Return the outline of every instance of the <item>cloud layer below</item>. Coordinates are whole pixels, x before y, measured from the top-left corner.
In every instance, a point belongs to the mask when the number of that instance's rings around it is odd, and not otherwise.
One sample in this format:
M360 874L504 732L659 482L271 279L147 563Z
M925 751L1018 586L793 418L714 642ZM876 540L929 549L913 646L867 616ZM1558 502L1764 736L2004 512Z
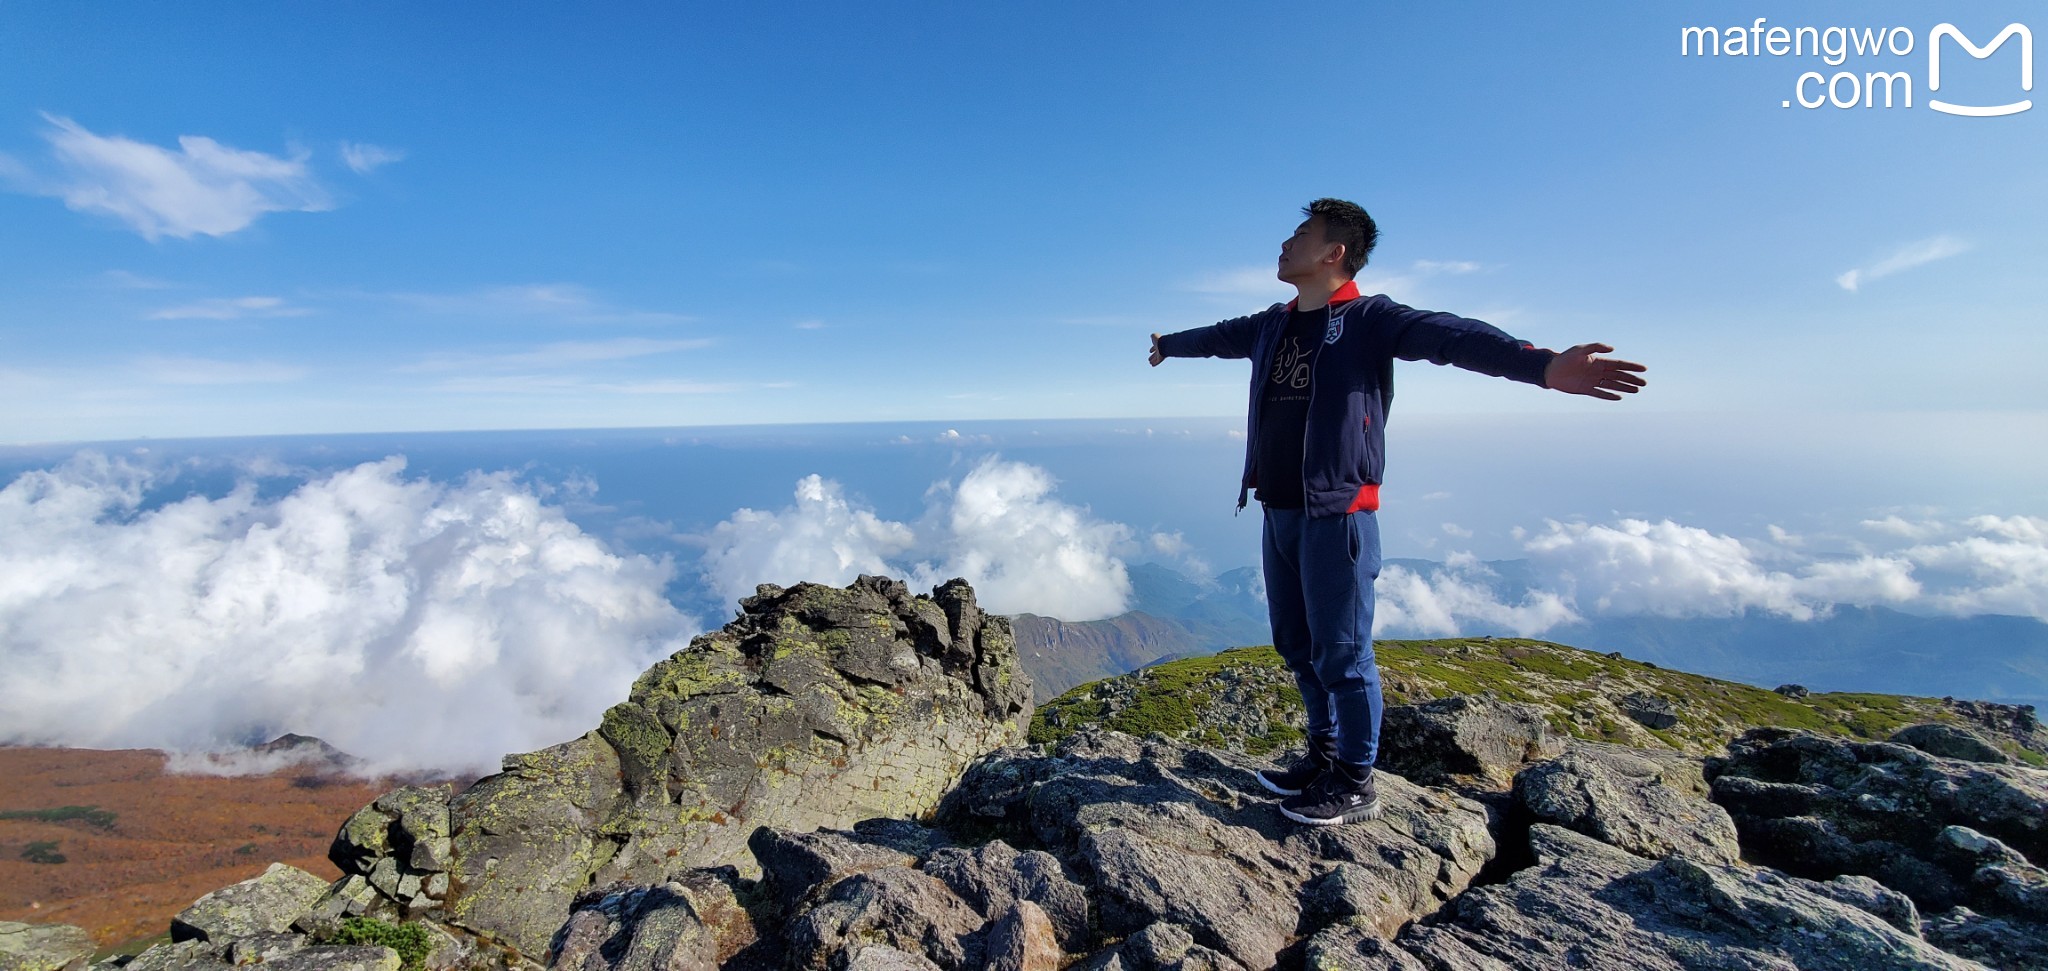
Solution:
M650 662L681 647L697 626L663 597L671 565L645 557L615 555L509 474L474 474L458 485L406 478L398 457L311 479L272 500L247 481L218 499L198 495L151 508L144 495L168 485L163 475L87 452L52 470L25 473L0 491L0 649L0 739L17 743L217 751L289 731L317 736L370 761L373 770L491 771L503 754L553 744L588 730Z
M1803 622L1826 616L1835 605L1884 606L1915 613L1956 615L2001 614L2048 620L2048 520L2025 516L1909 521L1896 516L1863 522L1855 536L1801 537L1774 526L1768 539L1743 539L1673 522L1626 519L1610 524L1549 522L1543 532L1523 537L1530 576L1512 583L1470 556L1456 556L1428 572L1390 566L1378 585L1380 630L1443 636L1476 631L1505 631L1527 636L1594 616L1729 617L1755 611ZM1841 551L1826 556L1811 551L1818 546Z

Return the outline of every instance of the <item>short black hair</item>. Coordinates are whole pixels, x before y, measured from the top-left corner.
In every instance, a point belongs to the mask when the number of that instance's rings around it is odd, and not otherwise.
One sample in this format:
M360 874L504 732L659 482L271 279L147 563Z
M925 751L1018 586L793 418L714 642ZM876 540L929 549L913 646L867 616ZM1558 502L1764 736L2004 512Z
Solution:
M1353 277L1366 265L1370 253L1377 244L1379 233L1375 222L1363 208L1349 201L1332 198L1320 198L1303 208L1303 214L1311 218L1322 216L1325 242L1341 244L1345 247L1344 269L1347 277Z

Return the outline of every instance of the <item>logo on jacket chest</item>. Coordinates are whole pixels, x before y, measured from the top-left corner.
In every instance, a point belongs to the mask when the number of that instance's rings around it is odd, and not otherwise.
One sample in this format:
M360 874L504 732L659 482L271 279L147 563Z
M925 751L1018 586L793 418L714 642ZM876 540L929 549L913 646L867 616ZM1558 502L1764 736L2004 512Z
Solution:
M1343 333L1343 316L1333 315L1330 320L1324 336L1323 341L1326 345L1336 343L1341 337Z

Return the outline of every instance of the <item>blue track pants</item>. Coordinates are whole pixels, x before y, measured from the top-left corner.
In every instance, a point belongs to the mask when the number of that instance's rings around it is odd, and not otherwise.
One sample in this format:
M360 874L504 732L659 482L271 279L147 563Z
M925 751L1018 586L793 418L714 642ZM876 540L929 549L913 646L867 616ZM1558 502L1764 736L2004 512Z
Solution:
M1374 598L1373 586L1381 566L1380 540L1375 513L1367 511L1314 519L1302 510L1264 509L1263 565L1272 634L1276 649L1295 677L1306 709L1307 725L1311 736L1336 736L1336 758L1357 768L1371 766L1376 759L1383 704L1380 679L1371 639Z

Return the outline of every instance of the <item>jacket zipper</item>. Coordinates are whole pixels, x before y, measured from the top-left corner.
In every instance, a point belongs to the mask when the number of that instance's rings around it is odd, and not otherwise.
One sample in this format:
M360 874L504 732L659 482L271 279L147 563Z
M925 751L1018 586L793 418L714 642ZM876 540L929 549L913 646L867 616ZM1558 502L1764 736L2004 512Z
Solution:
M1306 478L1309 430L1313 417L1313 406L1317 383L1315 378L1322 350L1328 345L1326 339L1332 314L1329 304L1325 305L1326 316L1324 335L1317 335L1315 348L1311 355L1309 375L1310 379L1308 402L1303 423L1300 477L1304 498L1304 514L1306 514L1310 504Z

